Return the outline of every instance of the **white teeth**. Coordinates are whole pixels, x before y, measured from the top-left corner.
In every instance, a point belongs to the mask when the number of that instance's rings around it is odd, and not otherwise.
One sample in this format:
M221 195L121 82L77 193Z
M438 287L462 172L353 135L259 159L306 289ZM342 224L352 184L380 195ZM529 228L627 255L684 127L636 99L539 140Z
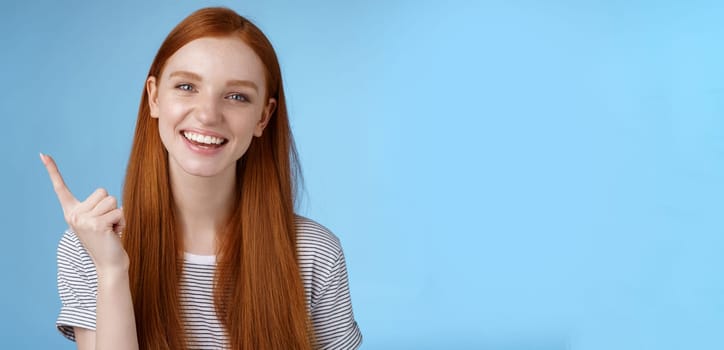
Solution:
M186 130L183 134L187 139L192 140L199 143L219 145L224 142L224 139L206 135L203 135L187 131Z

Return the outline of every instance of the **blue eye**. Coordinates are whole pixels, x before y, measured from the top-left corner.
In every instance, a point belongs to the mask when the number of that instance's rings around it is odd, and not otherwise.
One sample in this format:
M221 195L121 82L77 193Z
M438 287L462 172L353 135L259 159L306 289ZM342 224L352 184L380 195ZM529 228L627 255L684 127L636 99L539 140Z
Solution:
M249 100L246 95L240 94L233 94L229 96L229 98L236 101L245 102L249 102Z
M176 88L180 89L184 91L191 91L193 90L193 86L190 84L183 83L176 86Z

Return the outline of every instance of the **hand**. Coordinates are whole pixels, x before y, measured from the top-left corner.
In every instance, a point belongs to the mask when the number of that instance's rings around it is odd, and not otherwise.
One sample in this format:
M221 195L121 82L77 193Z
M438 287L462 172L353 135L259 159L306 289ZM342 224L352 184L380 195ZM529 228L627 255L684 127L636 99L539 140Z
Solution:
M62 208L65 220L78 237L85 248L89 253L95 265L99 278L102 273L123 271L127 270L129 263L129 258L122 245L120 235L125 225L125 221L122 209L117 207L117 201L115 197L109 195L104 189L100 188L93 192L83 203L77 200L67 187L54 161L50 156L41 154L40 157L47 170Z

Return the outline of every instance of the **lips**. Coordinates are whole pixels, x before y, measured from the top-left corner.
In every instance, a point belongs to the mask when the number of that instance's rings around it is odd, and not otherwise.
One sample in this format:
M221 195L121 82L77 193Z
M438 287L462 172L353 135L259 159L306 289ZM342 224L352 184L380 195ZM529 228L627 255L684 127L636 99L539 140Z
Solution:
M195 130L182 130L180 133L188 148L198 154L205 155L212 155L218 153L228 142L229 140L215 133L200 132Z

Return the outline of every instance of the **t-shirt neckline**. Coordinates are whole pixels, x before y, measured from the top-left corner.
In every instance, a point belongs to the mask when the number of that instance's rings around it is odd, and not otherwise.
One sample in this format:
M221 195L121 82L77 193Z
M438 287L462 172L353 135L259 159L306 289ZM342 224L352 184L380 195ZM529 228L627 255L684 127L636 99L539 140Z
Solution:
M216 256L214 255L199 255L186 252L184 252L184 260L191 263L205 265L215 265L216 263Z

